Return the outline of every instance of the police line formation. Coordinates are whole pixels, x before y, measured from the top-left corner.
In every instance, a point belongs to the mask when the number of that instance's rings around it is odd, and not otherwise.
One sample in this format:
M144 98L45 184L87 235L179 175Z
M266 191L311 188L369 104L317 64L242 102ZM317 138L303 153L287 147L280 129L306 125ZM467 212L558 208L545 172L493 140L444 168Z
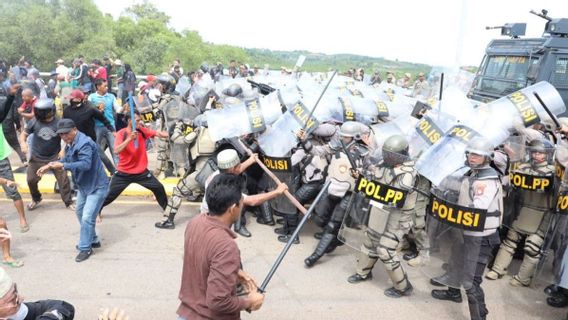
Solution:
M481 284L483 278L497 280L506 276L514 255L522 255L519 271L509 279L511 286L523 287L539 281L547 283L548 304L559 307L568 305L568 253L567 249L568 203L565 169L568 161L568 143L560 132L560 125L568 126L568 118L555 118L566 111L562 98L553 86L546 82L540 82L487 104L467 99L464 90L448 85L438 99L436 86L417 81L413 90L385 81L372 84L334 73L302 73L298 72L237 77L203 74L195 82L183 76L177 81L167 73L157 76L156 81L143 86L133 100L144 122L170 134L170 139L157 138L159 175L172 165L181 176L168 201L163 220L156 223L156 228L173 229L175 217L184 198L198 199L203 196L206 179L220 168L227 169L223 150L234 149L243 161L253 152L259 154L258 163L286 185L295 202L283 195L259 206L245 209L234 227L236 232L245 237L251 236L245 225L245 212L253 212L258 223L272 226L279 222L282 226L274 229L280 242L299 243L297 229L307 204L313 207L311 219L322 230L314 235L319 241L312 254L304 260L306 267L313 268L331 258L325 255L345 244L359 252L348 282L355 283L371 279L374 266L379 260L393 283L384 295L394 298L411 295L413 287L399 256L400 248L412 248L402 257L412 267L420 267L437 289L430 294L436 299L462 302L461 287L466 291L471 319L485 319L488 313ZM247 194L269 192L277 183L259 166L252 166L244 174L247 179ZM318 203L311 203L321 191L323 195Z

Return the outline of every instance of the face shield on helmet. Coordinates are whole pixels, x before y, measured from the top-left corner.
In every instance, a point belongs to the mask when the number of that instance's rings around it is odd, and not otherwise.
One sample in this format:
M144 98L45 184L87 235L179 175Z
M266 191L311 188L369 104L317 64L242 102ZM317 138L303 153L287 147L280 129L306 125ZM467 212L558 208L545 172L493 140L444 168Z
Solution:
M481 137L477 137L472 139L466 148L465 152L466 160L466 165L472 168L479 168L483 167L487 165L493 160L494 152L494 147L491 142L486 139Z
M39 99L36 103L34 107L34 114L36 118L40 121L44 121L51 117L55 116L55 110L56 110L54 102L54 100L50 99Z
M552 163L552 156L554 152L554 147L550 141L545 139L534 139L527 144L526 151L528 155L531 165L537 165L543 163Z
M409 153L408 155L409 148L409 144L405 136L399 135L392 135L385 141L382 148L382 152L383 162L386 166L390 167L394 167L403 163L409 159Z
M174 78L171 75L167 74L162 74L157 77L157 80L161 88L161 92L164 93L169 93L173 91L175 87L176 82Z

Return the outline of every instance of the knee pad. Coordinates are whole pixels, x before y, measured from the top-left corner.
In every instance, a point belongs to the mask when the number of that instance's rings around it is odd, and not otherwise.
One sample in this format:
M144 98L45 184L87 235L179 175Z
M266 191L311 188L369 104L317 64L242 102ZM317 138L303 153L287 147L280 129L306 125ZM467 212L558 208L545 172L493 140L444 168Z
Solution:
M333 234L337 234L341 225L342 224L333 221L329 221L331 222L328 222L324 229L325 232Z
M512 254L514 254L515 251L521 239L521 235L517 232L511 229L510 229L507 234L506 238L503 241L501 247L508 252Z
M528 236L525 242L524 251L527 255L533 258L535 258L540 257L541 253L541 248L544 242L544 238L537 234L533 234L529 236Z

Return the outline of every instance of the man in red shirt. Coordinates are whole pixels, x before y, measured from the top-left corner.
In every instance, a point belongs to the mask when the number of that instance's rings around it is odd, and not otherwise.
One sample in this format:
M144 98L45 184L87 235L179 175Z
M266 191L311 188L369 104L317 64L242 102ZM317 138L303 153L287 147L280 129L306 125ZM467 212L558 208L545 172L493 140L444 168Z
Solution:
M90 69L89 74L93 80L100 79L107 81L107 72L106 68L102 65L101 61L95 58L92 62L92 72Z
M236 320L240 319L240 310L256 311L263 305L264 295L258 292L256 282L241 269L239 249L235 240L236 236L231 230L231 225L239 219L243 205L242 191L244 180L239 176L225 173L221 173L213 178L208 185L205 198L209 209L207 214L201 214L192 219L185 229L184 253L181 286L179 296L181 303L177 311L179 319L188 320L199 319ZM243 285L245 293L237 295L237 284Z
M144 127L140 117L140 113L135 110L135 115L136 131L132 131L132 121L129 113L125 117L129 125L116 133L115 142L115 151L119 156L119 162L117 166L117 172L112 176L109 188L109 192L103 204L103 208L112 202L132 183L136 183L152 191L157 201L164 210L167 205L167 196L164 187L147 168L148 162L146 147L146 141L152 137L168 138L168 133L164 131L154 131ZM136 149L133 141L138 140L138 146Z

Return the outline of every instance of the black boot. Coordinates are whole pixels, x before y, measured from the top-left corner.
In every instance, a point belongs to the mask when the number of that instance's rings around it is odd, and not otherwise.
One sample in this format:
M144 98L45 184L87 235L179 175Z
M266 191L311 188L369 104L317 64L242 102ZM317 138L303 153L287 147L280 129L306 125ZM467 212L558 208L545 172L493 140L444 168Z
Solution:
M275 223L273 216L271 207L269 202L264 202L264 203L260 205L260 216L258 216L256 220L258 224L263 224L272 226L276 224Z
M308 267L312 267L325 253L328 249L329 246L331 245L335 238L335 234L327 233L328 232L324 233L315 250L314 253L304 260L306 266Z
M239 234L244 237L251 237L252 234L248 231L245 225L246 224L245 219L242 215L241 215L237 221L235 222L234 227L235 232Z
M155 227L161 229L175 229L174 218L177 212L176 210L172 209L168 217L165 217L165 219L159 222L157 222L155 223Z
M447 290L432 290L431 293L432 297L439 300L445 300L460 303L462 302L462 296L460 290L451 288Z
M544 289L544 293L548 296L552 296L557 294L559 290L559 287L553 284L548 286Z

